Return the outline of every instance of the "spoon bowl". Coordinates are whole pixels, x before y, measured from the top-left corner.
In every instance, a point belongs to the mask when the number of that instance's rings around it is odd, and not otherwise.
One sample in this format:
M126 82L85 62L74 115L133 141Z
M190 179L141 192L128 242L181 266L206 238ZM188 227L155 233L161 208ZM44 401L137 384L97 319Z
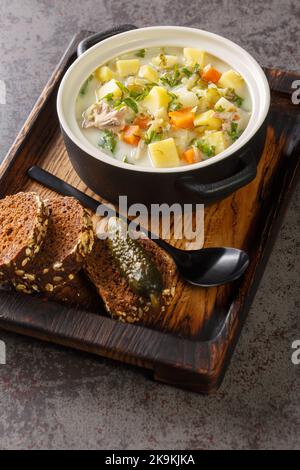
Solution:
M245 251L228 247L219 247L207 248L196 250L187 251L178 249L168 245L163 248L172 256L176 263L178 270L185 281L197 286L208 287L216 286L228 283L240 278L245 271L249 264L249 257Z

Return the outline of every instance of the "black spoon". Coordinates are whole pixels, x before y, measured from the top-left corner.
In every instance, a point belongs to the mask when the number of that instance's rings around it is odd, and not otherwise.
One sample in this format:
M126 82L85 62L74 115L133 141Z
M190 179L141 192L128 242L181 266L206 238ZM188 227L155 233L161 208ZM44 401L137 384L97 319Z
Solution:
M178 271L185 280L191 284L203 287L210 287L228 283L240 278L246 269L249 263L249 258L246 252L238 249L221 247L207 248L196 250L182 250L172 246L160 238L154 238L153 241L170 254L176 263ZM49 188L65 196L70 196L75 198L85 206L96 212L100 202L93 199L77 189L55 176L37 166L33 166L28 170L28 174L31 178ZM150 232L144 231L150 237Z

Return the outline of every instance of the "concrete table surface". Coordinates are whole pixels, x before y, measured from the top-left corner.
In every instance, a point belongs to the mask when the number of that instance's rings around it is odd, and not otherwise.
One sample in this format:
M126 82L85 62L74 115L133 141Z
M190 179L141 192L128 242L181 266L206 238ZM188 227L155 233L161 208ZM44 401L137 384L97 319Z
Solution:
M5 341L7 349L7 365L0 365L0 449L76 449L216 449L251 449L300 448L300 367L291 363L291 343L300 337L299 294L299 264L296 257L299 246L299 217L300 195L299 189L294 195L272 255L222 386L216 395L207 397L155 383L138 369L0 331L0 339ZM223 35L245 47L263 65L298 70L300 61L299 2L290 0L280 1L217 1L144 0L122 1L62 0L2 0L0 6L0 40L1 48L0 79L6 83L6 105L0 103L0 160L4 156L73 35L81 29L102 30L118 23L133 23L139 26L166 24L184 25L203 28Z

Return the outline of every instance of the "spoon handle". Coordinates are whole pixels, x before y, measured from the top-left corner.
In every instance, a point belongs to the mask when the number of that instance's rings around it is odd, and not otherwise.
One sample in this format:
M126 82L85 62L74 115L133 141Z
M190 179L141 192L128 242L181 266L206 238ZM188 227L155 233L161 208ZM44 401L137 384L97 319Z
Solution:
M61 179L52 174L45 170L37 166L32 166L28 171L28 175L34 180L43 185L53 190L62 195L72 197L76 199L83 205L89 208L96 213L98 207L100 202L95 200L71 185L65 182Z
M87 195L73 186L56 176L41 168L37 166L33 166L28 170L28 174L32 179L54 191L65 196L73 197L79 201L83 206L90 208L93 212L97 213L97 210L100 204L102 204L103 209L109 213L111 212L111 209L107 206ZM152 238L157 244L163 248L168 251L168 244L155 236L149 231L141 227L140 229L150 238ZM116 216L121 218L127 222L127 224L131 224L131 227L138 227L137 224L123 216L116 211Z

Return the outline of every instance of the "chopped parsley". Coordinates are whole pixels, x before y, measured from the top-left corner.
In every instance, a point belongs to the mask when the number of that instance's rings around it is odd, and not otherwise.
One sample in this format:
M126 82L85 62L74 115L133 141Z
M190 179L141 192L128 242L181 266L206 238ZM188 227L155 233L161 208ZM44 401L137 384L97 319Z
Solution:
M181 70L184 75L189 78L192 76L193 72L186 67L183 67Z
M135 53L135 56L142 58L146 57L145 56L146 51L145 49L141 49Z
M135 100L129 97L126 98L122 101L129 107L137 114L138 112L138 108L137 103L134 101Z
M112 93L107 93L109 94L105 95L103 99L105 99L108 103L112 103L114 100L114 94Z
M147 145L153 142L158 141L162 139L162 134L158 133L154 131L151 131L150 134L146 134L145 138L144 140Z
M243 104L244 99L236 94L234 90L235 89L230 88L228 91L228 96L224 96L227 98L231 101L237 105L235 106L241 107Z
M98 143L98 146L104 149L109 151L113 154L116 148L117 142L115 135L109 130L103 130L105 131L101 131L100 139Z
M209 158L215 156L215 146L210 146L202 140L201 139L199 140L194 141L193 145L201 151L205 157Z
M176 111L182 108L182 105L179 101L178 103L178 99L177 95L171 92L168 92L168 96L169 95L171 99L168 106L168 111Z
M138 113L138 108L136 103L132 97L126 95L131 95L128 88L125 85L118 81L115 81L122 92L122 98L120 99L115 100L114 98L114 94L112 93L107 94L104 98L104 99L116 109L117 109L121 108L124 104L131 108L135 113ZM125 99L124 96L128 96Z
M130 91L130 96L136 100L137 101L142 101L149 93L154 86L157 86L157 84L153 82L150 82L145 85L145 87L140 91L133 91L135 90Z
M216 108L215 109L216 111L221 113L225 111L225 108L220 105Z
M124 94L128 94L129 92L128 88L122 83L120 81L116 81L116 82L118 86L122 92Z
M160 77L160 81L165 85L167 85L172 88L178 85L181 81L181 75L177 64L176 64L172 72L166 73L162 76Z
M239 138L240 134L240 132L238 130L238 123L234 122L231 122L231 127L230 131L227 131L227 133L233 142L237 140Z
M160 65L161 67L165 67L167 64L167 60L164 52L162 52L159 56L160 61Z
M173 102L171 101L168 107L168 110L171 111L176 111L181 109L182 108L182 104L178 102L174 101Z
M239 96L235 94L234 100L233 100L235 104L239 107L241 107L243 104L244 99Z
M125 164L126 163L130 164L132 163L128 160L128 156L126 155L125 155L122 160Z
M86 80L82 86L79 93L82 97L83 96L86 94L88 88L89 82L93 79L93 75L90 75Z

